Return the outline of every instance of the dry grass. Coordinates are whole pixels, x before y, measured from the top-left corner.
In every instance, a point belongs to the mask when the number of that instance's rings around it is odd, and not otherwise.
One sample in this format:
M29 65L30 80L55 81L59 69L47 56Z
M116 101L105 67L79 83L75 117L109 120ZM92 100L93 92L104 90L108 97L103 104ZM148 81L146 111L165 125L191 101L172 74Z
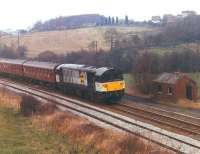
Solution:
M11 90L7 90L6 88L0 88L0 104L1 106L10 107L14 108L18 110L20 109L20 103L22 100L21 96L15 93L10 91Z
M110 45L108 45L105 40L104 37L105 32L111 27L95 27L93 28L88 28L74 29L62 31L37 32L29 34L23 35L21 36L20 41L20 45L25 45L28 49L28 56L30 57L34 57L38 55L40 53L48 50L49 51L56 52L54 53L60 54L68 52L74 52L79 51L83 49L88 51L88 45L93 41L98 41L98 49L101 49L108 50ZM116 29L120 32L125 34L130 33L139 33L151 31L153 30L149 28L135 27L116 27ZM12 37L10 36L5 36L0 38L1 43L6 45L11 46L17 47L17 36Z
M108 153L117 154L129 154L138 153L142 154L155 153L169 153L160 147L147 142L135 136L130 135L112 131L95 125L86 119L79 117L69 112L63 112L58 110L55 106L48 103L44 104L40 102L34 98L29 96L23 96L21 97L17 94L4 89L0 91L0 96L3 96L0 102L4 102L1 105L8 104L12 107L18 108L21 107L21 111L27 115L32 115L32 125L37 128L46 131L50 133L54 132L64 136L68 136L75 145L81 143L81 145L85 145L84 147L86 153L101 153L110 154ZM74 148L72 154L77 152L76 146L73 146Z
M162 152L163 153L168 153L163 151L157 147L155 147L150 143L145 144L144 141L137 137L126 134L119 134L111 130L107 130L95 125L91 123L85 119L78 117L69 113L57 112L53 114L44 116L38 116L34 118L33 123L35 125L45 130L51 131L53 130L59 133L67 135L73 142L77 142L84 143L85 147L89 150L95 147L99 152L107 154L107 153L122 154L127 153L125 154L141 153L139 154L153 153L153 151L158 153Z
M177 105L184 108L191 109L200 109L200 100L197 100L196 102L188 100L189 99L180 99L182 100L178 100Z
M175 101L171 100L170 101L168 100L159 100L160 103L163 104L171 106L184 108L189 109L200 109L200 102L199 98L197 101L191 101L187 99L181 99L177 100L173 100Z

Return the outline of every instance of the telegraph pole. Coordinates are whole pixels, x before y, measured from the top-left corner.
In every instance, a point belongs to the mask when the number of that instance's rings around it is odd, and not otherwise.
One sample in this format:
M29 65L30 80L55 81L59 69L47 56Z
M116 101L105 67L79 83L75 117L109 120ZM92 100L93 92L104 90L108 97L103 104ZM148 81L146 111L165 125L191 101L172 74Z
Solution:
M111 47L110 48L112 52L114 48L115 50L116 40L112 35L111 37L111 41L110 39L111 42L110 43Z
M96 40L95 42L95 50L97 53L98 46L98 42Z
M20 31L18 31L18 35L17 33L18 37L17 42L18 48L19 50L20 42Z

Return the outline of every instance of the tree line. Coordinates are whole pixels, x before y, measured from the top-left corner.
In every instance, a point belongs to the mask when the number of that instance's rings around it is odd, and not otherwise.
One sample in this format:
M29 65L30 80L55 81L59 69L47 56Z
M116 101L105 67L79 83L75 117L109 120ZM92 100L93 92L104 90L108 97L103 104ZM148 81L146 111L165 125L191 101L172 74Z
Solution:
M178 71L185 72L200 72L200 51L194 51L188 48L182 48L175 51L167 52L163 54L159 54L151 52L147 50L142 53L138 53L138 48L133 48L131 49L116 49L110 52L104 51L93 51L95 52L87 51L74 52L64 55L56 55L55 53L48 51L42 53L35 59L42 61L49 61L58 62L73 63L90 65L97 66L108 66L113 67L119 69L125 73L142 73L146 72L154 74L158 74L164 72L174 72Z
M83 15L66 16L62 16L52 19L42 22L43 21L39 21L34 24L30 31L44 31L61 30L77 28L86 27L97 26L101 26L118 25L128 25L129 23L129 19L127 15L126 15L124 19L120 19L116 16L109 16L107 17L102 15L96 14L87 14Z
M189 16L183 19L173 23L165 25L166 26L161 27L160 32L156 35L151 35L146 38L146 42L148 46L169 46L178 44L182 43L198 41L200 40L200 28L199 30L200 24L200 15L192 15L194 16Z
M20 46L17 48L15 48L11 46L12 47L5 45L0 45L0 58L14 58L12 59L20 58L18 59L26 58L26 56L27 48L24 46Z

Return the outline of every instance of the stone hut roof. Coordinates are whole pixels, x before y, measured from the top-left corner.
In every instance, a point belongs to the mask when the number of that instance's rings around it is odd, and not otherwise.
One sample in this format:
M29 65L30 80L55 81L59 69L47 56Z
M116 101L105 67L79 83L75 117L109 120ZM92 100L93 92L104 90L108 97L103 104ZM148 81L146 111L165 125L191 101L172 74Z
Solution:
M189 79L195 83L195 81L194 81L189 77L187 77L189 76L183 73L177 72L173 73L164 73L157 77L154 81L155 82L160 83L175 84L176 84L178 80L185 77Z

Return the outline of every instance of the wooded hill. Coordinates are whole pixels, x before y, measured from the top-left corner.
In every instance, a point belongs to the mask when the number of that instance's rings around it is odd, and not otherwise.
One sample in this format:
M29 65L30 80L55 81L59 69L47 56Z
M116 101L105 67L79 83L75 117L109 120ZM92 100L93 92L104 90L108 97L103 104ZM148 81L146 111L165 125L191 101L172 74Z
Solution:
M103 23L106 19L104 16L97 14L84 14L86 15L81 15L67 16L63 17L63 16L48 20L44 22L39 21L35 24L31 30L32 31L43 31L60 30L76 28L92 26L95 26Z

